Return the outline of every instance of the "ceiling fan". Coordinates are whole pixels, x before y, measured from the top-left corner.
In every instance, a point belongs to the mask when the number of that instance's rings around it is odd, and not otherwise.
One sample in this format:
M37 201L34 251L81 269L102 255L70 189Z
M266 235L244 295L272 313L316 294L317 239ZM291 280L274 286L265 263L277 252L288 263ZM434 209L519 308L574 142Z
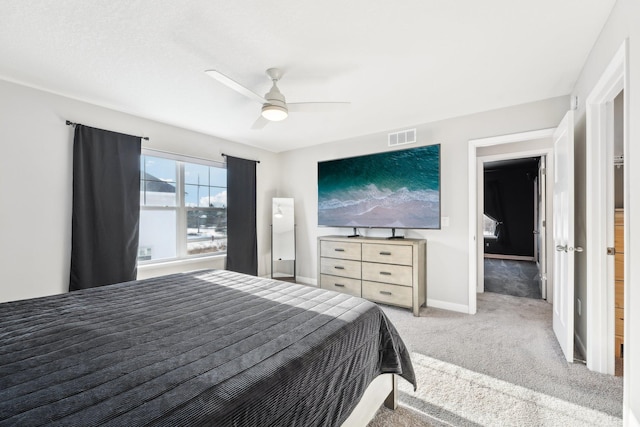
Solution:
M205 73L223 84L245 96L262 104L261 114L253 124L252 129L258 129L262 128L270 121L281 121L288 117L288 112L326 112L343 110L349 107L350 102L309 102L287 103L284 96L277 86L277 82L281 79L283 72L277 68L270 68L265 71L272 83L271 89L262 97L224 74L217 70L206 70Z

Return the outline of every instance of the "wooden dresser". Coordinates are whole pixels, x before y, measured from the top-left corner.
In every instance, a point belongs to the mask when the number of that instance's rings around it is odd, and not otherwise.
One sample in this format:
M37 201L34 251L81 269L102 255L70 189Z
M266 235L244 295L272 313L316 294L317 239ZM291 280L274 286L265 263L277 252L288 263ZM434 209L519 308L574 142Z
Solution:
M318 284L322 288L346 293L373 301L412 309L414 316L419 316L419 307L426 304L426 239L401 239L391 240L380 238L369 238L365 237L349 238L341 236L323 236L318 238Z

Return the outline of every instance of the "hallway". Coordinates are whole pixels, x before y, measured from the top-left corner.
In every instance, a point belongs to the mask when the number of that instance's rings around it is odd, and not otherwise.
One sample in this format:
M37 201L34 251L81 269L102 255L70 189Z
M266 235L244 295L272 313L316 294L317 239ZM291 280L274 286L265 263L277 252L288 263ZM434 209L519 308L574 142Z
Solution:
M504 259L484 258L485 286L485 292L491 292L520 297L524 297L537 299L541 299L540 280L539 272L536 263L531 261L508 260Z

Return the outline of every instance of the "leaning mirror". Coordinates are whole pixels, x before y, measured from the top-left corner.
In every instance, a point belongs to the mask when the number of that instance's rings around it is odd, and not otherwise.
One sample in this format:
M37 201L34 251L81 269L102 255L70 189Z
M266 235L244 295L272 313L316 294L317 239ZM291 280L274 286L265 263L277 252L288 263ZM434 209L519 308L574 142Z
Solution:
M272 260L271 277L277 279L295 281L295 233L294 202L294 198L272 198Z

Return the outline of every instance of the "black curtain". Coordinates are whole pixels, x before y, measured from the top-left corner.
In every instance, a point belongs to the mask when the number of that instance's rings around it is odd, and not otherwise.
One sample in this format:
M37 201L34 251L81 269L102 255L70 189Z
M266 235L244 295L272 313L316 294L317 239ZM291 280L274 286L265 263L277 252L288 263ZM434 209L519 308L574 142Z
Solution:
M139 226L140 168L141 138L84 126L78 124L75 128L73 151L73 197L71 266L69 291L78 290L136 279Z
M257 275L257 242L256 219L256 165L255 161L226 156L227 162L227 270L253 275Z

